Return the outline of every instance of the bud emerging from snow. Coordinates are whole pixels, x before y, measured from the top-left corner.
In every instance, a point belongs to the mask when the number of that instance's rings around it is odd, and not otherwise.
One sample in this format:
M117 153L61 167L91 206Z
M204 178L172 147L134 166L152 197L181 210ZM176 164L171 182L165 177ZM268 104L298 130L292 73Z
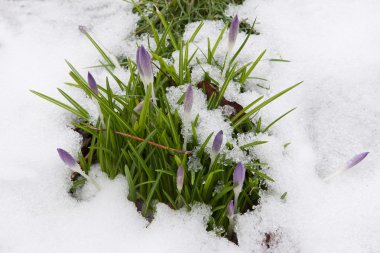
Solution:
M183 165L180 165L177 171L177 179L176 177L177 183L177 188L180 193L183 187L184 175L184 170L182 166Z
M353 167L362 161L369 153L370 152L365 152L361 153L355 156L350 160L348 162L346 165L346 169L349 169Z
M142 46L138 48L136 56L136 62L140 77L146 89L149 84L153 84L154 79L153 74L153 72L151 62L151 57L149 53L144 47L145 46Z
M231 52L235 44L237 36L239 29L239 20L237 15L235 15L231 23L228 36L228 51Z
M245 177L245 169L242 163L240 161L235 168L233 174L233 184L235 185L234 190L234 197L235 211L237 211L238 198L243 186L244 181Z
M353 167L362 161L369 153L370 152L364 152L355 156L350 160L346 163L346 165L339 168L333 173L328 176L324 178L324 181L327 181L339 175L344 172L344 171Z
M184 111L185 115L189 115L191 111L193 103L193 90L192 85L189 85L187 89L184 101Z
M193 90L192 85L189 85L186 92L184 100L184 129L185 133L184 136L184 140L183 149L186 149L187 147L188 132L187 130L189 126L190 116L191 111L193 103Z
M94 78L91 74L92 73L88 72L88 84L92 91L97 95L98 95L98 88L96 82Z
M242 163L240 161L235 168L234 172L233 173L233 183L238 186L242 187L243 183L244 183L245 175L245 169Z
M223 142L223 132L222 130L218 132L214 139L212 147L212 151L215 155L219 153L221 148L221 146Z
M234 205L234 201L232 200L231 199L227 206L227 216L230 221L233 218L234 214L234 209L235 211Z
M63 162L69 167L74 167L76 164L76 162L74 158L66 151L62 149L58 148L57 150L60 157Z
M78 173L85 178L90 182L99 190L101 188L97 182L86 174L84 172L76 162L72 155L70 154L66 151L60 148L57 148L58 153L62 161L73 171Z

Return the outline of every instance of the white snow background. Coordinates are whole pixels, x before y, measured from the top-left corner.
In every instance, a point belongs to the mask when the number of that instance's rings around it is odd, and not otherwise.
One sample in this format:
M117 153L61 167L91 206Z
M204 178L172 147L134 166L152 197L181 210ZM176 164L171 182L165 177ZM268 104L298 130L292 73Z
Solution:
M271 57L289 59L290 63L267 63L270 67L265 76L274 92L304 79L303 84L263 111L263 116L272 118L297 105L297 110L279 122L273 130L274 137L257 152L271 164L270 175L276 179L273 189L263 199L262 205L255 211L239 217L238 225L239 247L205 230L203 218L208 212L203 208L197 208L191 213L171 210L163 205L159 206L155 220L149 225L137 212L133 204L126 199L127 186L124 178L110 181L99 173L97 179L104 189L94 196L78 202L67 194L70 173L57 156L56 147L62 147L74 152L78 151L80 139L78 135L66 127L70 121L69 114L30 93L29 88L51 95L59 95L55 87L63 87L63 83L70 80L64 59L68 59L80 69L97 64L99 56L87 39L77 30L78 25L86 25L103 45L116 55L134 55L136 46L127 39L132 36L137 18L125 2L117 0L74 1L0 0L0 184L0 252L319 252L380 252L380 169L376 162L380 148L380 101L380 2L373 0L303 0L246 0L243 6L230 8L229 12L252 21L257 17L260 36L256 36L250 46L254 52L267 48ZM361 164L328 183L323 182L322 178L332 172L356 154L364 151L372 152ZM266 232L276 232L277 247L267 250L261 243ZM285 142L292 142L285 152L277 147ZM286 201L281 201L278 196L288 191Z

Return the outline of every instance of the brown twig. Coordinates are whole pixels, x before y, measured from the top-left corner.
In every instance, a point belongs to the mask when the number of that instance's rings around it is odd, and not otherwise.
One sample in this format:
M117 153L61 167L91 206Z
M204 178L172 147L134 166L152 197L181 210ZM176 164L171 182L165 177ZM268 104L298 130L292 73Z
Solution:
M174 152L180 154L192 154L192 151L182 150L180 150L168 147L151 141L147 141L147 143L158 148ZM117 131L112 131L113 133L121 136L130 138L144 143L145 139L129 134ZM93 130L100 131L104 131L107 129L101 129L91 126L86 126L89 128Z

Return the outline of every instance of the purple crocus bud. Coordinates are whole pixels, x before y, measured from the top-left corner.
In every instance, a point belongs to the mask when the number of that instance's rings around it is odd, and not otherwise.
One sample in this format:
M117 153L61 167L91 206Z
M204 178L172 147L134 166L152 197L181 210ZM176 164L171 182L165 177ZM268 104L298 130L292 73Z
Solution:
M58 153L61 159L68 167L72 167L76 166L77 163L76 162L72 155L71 155L66 151L60 148L57 148Z
M245 170L244 166L240 161L235 168L233 174L233 183L238 186L242 186L245 178Z
M370 152L364 152L355 156L350 160L346 163L346 165L339 168L333 173L324 178L324 181L328 181L333 178L339 175L344 172L344 171L353 167L362 161L369 153Z
M228 36L228 48L229 52L231 52L235 44L237 36L239 29L239 20L237 15L235 15L231 23Z
M143 105L144 100L140 102L133 110L137 113L139 114L141 112Z
M214 139L212 147L212 151L215 155L218 154L221 148L221 146L223 142L223 132L222 130L218 132Z
M237 211L238 199L239 195L242 190L243 185L245 177L245 169L242 163L240 161L235 168L233 174L233 184L235 185L234 190L234 195L235 211Z
M98 88L96 82L94 78L91 74L92 73L88 72L88 84L92 91L97 95L98 95Z
M146 89L149 84L153 84L154 79L151 61L151 57L149 53L144 47L145 46L142 46L138 48L136 55L136 62L140 77Z
M231 219L233 218L235 209L234 206L234 201L232 200L230 200L227 206L227 215L228 219L232 220Z
M349 169L353 167L362 161L369 153L370 152L365 152L361 153L355 156L350 160L348 161L346 165L346 169Z
M177 179L176 177L177 183L177 188L180 193L183 187L184 177L184 170L182 166L183 165L180 165L177 171Z
M193 90L192 85L189 85L187 89L184 101L184 113L188 115L190 114L192 108L193 102Z
M60 148L57 148L58 153L62 161L73 171L78 173L85 178L90 182L94 184L95 187L99 190L101 189L100 185L93 179L86 174L84 172L81 168L76 162L72 155L71 155L66 151Z

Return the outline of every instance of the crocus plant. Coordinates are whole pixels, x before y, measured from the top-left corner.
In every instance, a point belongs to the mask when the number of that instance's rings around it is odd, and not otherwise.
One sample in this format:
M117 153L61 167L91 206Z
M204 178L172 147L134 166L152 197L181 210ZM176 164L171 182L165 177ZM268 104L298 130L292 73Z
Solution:
M99 94L98 87L94 78L90 72L88 72L88 84L90 88L96 96ZM93 102L96 106L99 116L102 126L103 127L105 127L104 119L103 116L98 100L92 96L91 97L91 98Z
M186 92L184 102L184 142L183 149L186 149L187 145L188 137L188 129L190 124L191 116L191 111L193 103L193 90L192 85L189 85Z
M150 84L152 87L152 98L155 103L155 96L153 84L154 80L152 65L151 61L151 57L149 53L145 48L144 46L140 46L137 51L136 56L136 63L140 78L143 83L146 92Z
M237 15L235 15L232 21L229 29L228 38L228 52L231 53L235 44L237 36L239 29L239 27L240 23Z
M333 173L325 178L324 180L327 181L339 175L345 171L355 166L363 160L364 160L369 153L370 152L364 152L356 155L346 163L346 165L341 167L338 169Z
M90 182L99 190L101 189L100 185L93 179L83 172L83 171L80 166L76 162L72 155L66 151L60 148L57 148L57 151L61 159L73 172L77 172L78 173L85 178Z
M212 162L211 162L212 164L216 157L219 153L220 152L223 141L223 132L221 129L216 135L213 142L212 147L211 154L211 158Z
M212 211L208 225L208 230L219 229L218 234L231 238L235 214L246 212L259 203L261 191L268 189L267 181L268 177L262 171L262 164L256 154L247 148L258 144L254 142L241 147L236 136L247 133L257 134L267 132L256 121L256 115L268 104L299 85L298 83L268 98L258 97L251 103L230 117L225 116L225 121L229 123L228 136L225 129L213 133L202 127L208 119L200 113L196 113L193 103L196 95L203 92L208 111L214 110L217 114L227 100L225 93L230 83L234 82L243 88L265 52L250 62L240 62L239 57L231 57L226 65L228 54L224 47L220 49L219 44L225 33L225 29L221 30L219 38L214 45L210 42L207 51L202 49L192 53L190 48L203 24L202 21L189 41L185 41L181 38L173 38L171 31L155 34L154 58L157 62L157 74L153 75L151 55L142 45L136 51L136 62L129 58L122 61L123 68L128 74L129 79L125 82L112 71L117 64L116 60L94 41L83 26L80 30L87 35L103 57L104 69L119 87L101 86L91 73L87 73L87 80L69 63L72 84L86 92L98 108L102 128L91 121L91 113L67 94L62 92L69 105L35 91L33 93L71 112L78 118L72 125L91 138L83 144L84 150L78 164L70 154L62 149L58 149L59 156L70 169L80 174L89 182L100 188L96 182L86 174L94 163L99 164L102 171L111 179L120 175L124 176L129 186L128 199L142 207L141 214L148 218L153 216L156 202L164 203L175 209L185 207L190 209L193 204L200 202L209 205ZM220 70L226 78L222 84L207 74L195 83L192 75L195 65L206 63ZM230 54L234 47L239 30L239 18L234 16L228 34L228 49ZM228 154L229 150L246 156L245 166L259 173L247 173L243 164ZM72 192L82 187L86 180L78 180L73 183ZM351 161L346 167L352 167L366 156L362 155ZM174 59L173 51L179 51L179 60L167 61L168 57ZM207 92L211 87L213 91L211 95ZM265 125L273 125L277 120ZM226 61L220 62L223 55ZM183 107L181 102L183 90ZM107 120L105 126L103 118ZM188 137L192 133L190 142ZM236 51L237 56L241 50Z
M184 179L184 170L182 165L180 165L177 171L176 182L178 191L181 192L183 187Z
M233 173L234 194L235 211L237 211L237 208L238 198L242 190L243 185L245 177L245 168L244 166L240 161L236 166Z

